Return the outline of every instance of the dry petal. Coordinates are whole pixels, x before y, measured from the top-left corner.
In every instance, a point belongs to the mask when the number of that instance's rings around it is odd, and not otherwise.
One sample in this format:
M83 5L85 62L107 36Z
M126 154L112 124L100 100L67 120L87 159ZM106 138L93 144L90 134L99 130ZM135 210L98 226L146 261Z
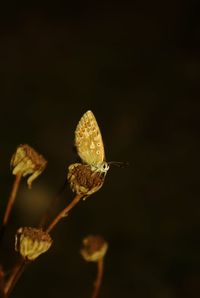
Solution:
M36 259L39 255L46 252L50 247L52 243L52 240L49 234L41 229L32 228L28 227L18 228L16 235L15 236L15 250L18 251L25 260L32 261Z
M91 261L96 262L100 259L104 257L106 253L108 248L108 243L102 238L104 237L91 235L83 239L82 246L82 248L80 252L83 257L86 261Z
M26 144L24 144L18 146L16 151L12 157L11 161L11 165L13 168L13 172L12 170L13 175L21 175L24 177L28 175L30 175L28 179L27 180L28 187L31 188L32 182L42 173L45 168L47 164L47 162L42 155L38 154L33 148Z
M105 175L101 172L93 171L90 165L84 165L80 163L74 163L76 164L71 164L68 168L68 174L67 178L71 188L74 193L81 195L90 195L94 193L100 189L102 187L104 180Z

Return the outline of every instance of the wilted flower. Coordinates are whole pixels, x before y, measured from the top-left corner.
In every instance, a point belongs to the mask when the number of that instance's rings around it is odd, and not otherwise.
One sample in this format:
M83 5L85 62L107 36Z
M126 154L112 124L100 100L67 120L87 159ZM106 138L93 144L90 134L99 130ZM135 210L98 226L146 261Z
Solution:
M39 255L46 252L50 247L52 243L52 240L49 234L41 229L34 228L28 227L18 228L16 235L15 236L15 250L20 253L24 260L31 261L35 260Z
M96 192L97 191L102 187L104 180L105 175L101 172L93 171L90 165L86 165L79 163L74 163L76 164L71 164L68 168L68 174L67 178L71 188L74 193L81 195L90 195Z
M104 237L91 235L83 239L81 251L80 252L83 258L87 261L97 262L98 260L103 258L104 257L106 253L108 248L108 243L102 238Z
M19 174L23 176L24 177L28 175L30 175L28 179L27 180L28 187L30 188L32 184L33 180L34 180L42 173L45 168L47 164L47 162L42 155L38 154L33 148L26 144L23 144L18 146L16 151L13 155L11 161L11 165L13 168L13 172L12 170L13 175L17 175Z

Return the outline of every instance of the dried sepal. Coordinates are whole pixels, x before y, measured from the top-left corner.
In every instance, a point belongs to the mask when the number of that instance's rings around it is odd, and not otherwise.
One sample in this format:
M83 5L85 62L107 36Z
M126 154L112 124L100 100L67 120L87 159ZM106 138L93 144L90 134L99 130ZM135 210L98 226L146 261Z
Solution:
M11 159L11 166L13 169L12 173L14 174L12 175L21 175L24 177L28 175L30 175L28 179L27 180L28 187L31 188L32 182L42 173L45 168L47 164L47 162L42 155L38 154L33 148L26 144L22 144L17 147L16 151L13 155Z
M108 244L103 237L102 237L98 235L94 236L95 235L90 235L83 239L82 243L82 247L80 252L83 258L87 261L97 262L100 259L104 257L106 253L108 248Z
M67 178L71 188L74 193L81 195L87 195L87 196L92 194L99 190L102 186L103 184L105 175L103 173L99 172L93 170L90 165L86 165L79 163L74 163L76 164L71 164L68 168L68 173Z
M15 250L20 253L24 260L28 261L32 261L36 259L41 254L46 252L51 246L52 242L52 240L49 234L41 229L34 228L28 227L22 227L17 230L15 237Z

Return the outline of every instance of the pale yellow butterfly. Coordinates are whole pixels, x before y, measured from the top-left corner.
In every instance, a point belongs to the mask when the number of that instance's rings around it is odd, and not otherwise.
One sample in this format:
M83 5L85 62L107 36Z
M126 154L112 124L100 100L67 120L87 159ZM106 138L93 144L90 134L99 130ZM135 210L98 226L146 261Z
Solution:
M104 173L105 175L109 168L109 164L105 161L105 157L104 146L100 130L94 115L90 110L83 115L78 124L75 131L75 145L78 153L83 163L90 165L92 170L96 172Z

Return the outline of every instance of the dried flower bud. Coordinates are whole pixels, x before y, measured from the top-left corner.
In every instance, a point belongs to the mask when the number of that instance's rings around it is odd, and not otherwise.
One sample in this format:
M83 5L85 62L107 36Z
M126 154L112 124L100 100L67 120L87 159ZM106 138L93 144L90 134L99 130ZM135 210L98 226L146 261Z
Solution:
M68 174L67 178L71 188L74 193L81 195L90 195L94 193L99 190L102 186L104 181L104 177L105 177L104 173L99 172L95 171L92 170L90 165L84 165L80 163L74 163L76 164L71 164L68 168Z
M27 180L28 187L31 188L32 182L42 173L45 168L47 164L47 162L42 155L39 155L33 148L26 144L24 144L18 146L16 151L13 155L11 161L11 165L13 168L13 175L17 175L20 174L24 177L28 175L30 175L28 179Z
M83 258L87 261L91 261L96 262L100 259L104 257L107 251L108 247L108 243L100 236L95 236L91 235L83 239L82 246L82 248L80 252Z
M41 229L32 228L28 227L18 228L16 235L15 236L15 250L20 253L23 258L28 261L32 261L36 259L39 255L46 252L50 247L52 243L52 240L49 234Z

